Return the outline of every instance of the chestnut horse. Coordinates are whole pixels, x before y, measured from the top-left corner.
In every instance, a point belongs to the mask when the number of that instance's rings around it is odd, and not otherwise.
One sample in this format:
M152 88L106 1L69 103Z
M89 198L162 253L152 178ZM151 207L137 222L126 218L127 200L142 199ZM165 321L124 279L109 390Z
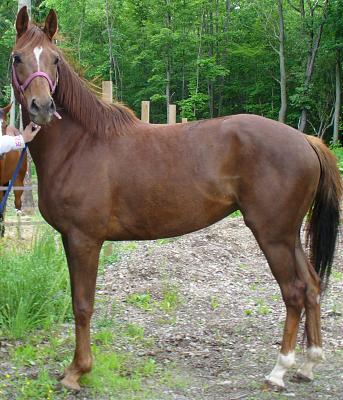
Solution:
M5 154L0 157L0 186L7 186L12 177L20 157L20 151L15 150ZM14 184L14 187L19 186L24 186L24 181L27 170L27 156L25 155L23 162L19 170L19 172ZM7 123L6 124L7 116L10 110L11 105L9 105L2 109L0 107L0 116L1 134L5 134ZM22 190L14 190L14 202L17 214L21 213L22 204L22 200L21 200L23 192ZM3 224L0 228L0 236L4 236L4 227ZM0 191L0 202L3 197L5 191ZM4 215L0 215L0 221L3 221Z
M236 210L241 210L246 224L252 231L280 287L287 312L281 349L275 367L266 378L269 384L284 387L283 375L294 363L297 331L301 315L305 309L308 350L304 363L297 372L297 379L313 379L313 368L323 357L320 321L320 281L325 283L330 274L339 222L339 204L342 188L335 158L322 142L281 123L254 115L238 115L184 124L158 125L140 122L129 109L119 104L107 105L98 100L71 68L53 42L57 27L57 14L51 10L42 29L30 24L26 8L21 8L16 20L17 40L13 52L13 81L17 98L22 104L26 117L44 127L29 146L37 170L40 211L48 223L61 233L70 274L76 337L76 347L72 363L66 370L62 382L67 388L79 389L79 377L91 370L90 321L92 315L100 248L105 240L144 240L178 236L206 227L224 218ZM300 239L301 222L310 209L308 232L311 252L309 260L305 254ZM61 120L54 117L57 108L62 116Z

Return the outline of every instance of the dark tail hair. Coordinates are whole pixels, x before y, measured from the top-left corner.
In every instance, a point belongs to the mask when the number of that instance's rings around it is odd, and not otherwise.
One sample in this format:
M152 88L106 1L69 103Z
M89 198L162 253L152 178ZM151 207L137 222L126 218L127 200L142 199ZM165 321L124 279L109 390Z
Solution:
M343 189L342 183L335 156L320 139L312 136L305 136L317 154L321 165L321 174L314 201L312 206L307 224L307 231L306 240L309 245L311 261L317 273L321 279L321 288L323 292L326 290L331 272L340 221L340 202L342 197Z

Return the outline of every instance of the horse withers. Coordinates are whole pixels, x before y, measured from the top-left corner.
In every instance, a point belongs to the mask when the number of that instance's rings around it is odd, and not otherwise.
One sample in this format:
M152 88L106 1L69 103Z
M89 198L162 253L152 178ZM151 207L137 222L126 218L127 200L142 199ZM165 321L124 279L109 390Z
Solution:
M342 185L334 156L320 140L303 134L287 125L255 115L238 115L184 124L162 125L143 123L136 118L132 111L120 104L107 105L100 101L70 67L53 41L57 28L57 15L52 9L41 28L30 24L25 6L19 12L16 23L17 39L13 52L13 82L17 99L21 102L26 123L30 120L44 126L29 147L37 169L40 211L48 223L61 233L70 274L76 337L76 346L73 361L66 370L62 382L67 388L80 389L79 378L91 370L90 321L92 315L100 248L105 240L144 240L177 236L203 228L224 218L236 209L240 211L266 257L272 272L280 286L287 313L280 353L275 366L266 378L268 384L283 388L285 372L295 364L295 349L298 327L304 309L306 317L307 356L296 374L298 380L313 380L313 367L323 359L320 317L320 295L330 275L339 223L339 204L342 194ZM307 212L310 258L306 255L300 240L301 225ZM54 117L56 110L62 115L61 121Z
M20 157L20 151L14 150L0 156L0 186L4 187L8 186ZM24 186L24 181L27 170L27 157L26 154L21 166L17 177L14 183L14 188ZM10 111L12 105L9 105L4 108L0 108L0 117L1 133L3 136L6 132L7 122L7 115ZM17 214L19 219L21 213L22 207L22 200L23 190L14 190L14 203ZM0 214L0 237L4 236L5 229L4 226L4 211L3 214ZM0 190L0 202L5 194L5 190Z

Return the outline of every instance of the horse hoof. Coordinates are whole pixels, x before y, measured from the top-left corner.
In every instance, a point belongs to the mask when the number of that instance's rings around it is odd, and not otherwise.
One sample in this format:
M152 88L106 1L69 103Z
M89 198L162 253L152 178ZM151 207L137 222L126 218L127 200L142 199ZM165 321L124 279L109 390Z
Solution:
M285 386L283 386L279 385L274 382L270 380L266 379L264 382L263 386L263 390L265 390L275 392L281 392L285 390Z
M301 383L308 383L312 381L309 377L306 376L299 372L296 372L291 379L292 382Z
M69 377L64 377L60 382L66 389L71 390L77 392L78 392L82 389L81 388L77 381L67 378Z

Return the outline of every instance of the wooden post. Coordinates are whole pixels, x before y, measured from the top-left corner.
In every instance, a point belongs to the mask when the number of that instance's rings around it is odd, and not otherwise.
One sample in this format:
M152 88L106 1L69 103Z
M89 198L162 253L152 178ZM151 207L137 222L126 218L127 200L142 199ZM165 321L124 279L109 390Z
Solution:
M188 122L188 118L182 118L182 123L187 123Z
M141 121L144 122L149 123L150 121L150 101L142 101L141 104Z
M103 81L102 84L102 100L107 103L113 103L113 86L112 81Z
M172 104L169 104L169 109L168 120L168 124L175 124L176 122L176 105Z

